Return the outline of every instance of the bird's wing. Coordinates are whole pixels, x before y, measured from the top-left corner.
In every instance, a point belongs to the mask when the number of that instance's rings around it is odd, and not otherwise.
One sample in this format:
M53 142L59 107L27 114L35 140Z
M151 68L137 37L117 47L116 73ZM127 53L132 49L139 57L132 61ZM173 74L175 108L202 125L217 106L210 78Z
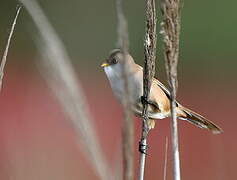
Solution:
M171 94L169 90L168 91L168 87L167 89L166 86L156 79L154 77L154 80L159 87L161 88L168 98L170 101L171 99ZM179 106L179 104L176 100L176 106Z
M163 91L169 100L171 100L171 94L168 88L166 88L166 86L159 81L157 79L153 78L153 83L154 81L156 85L157 84L159 88ZM158 104L155 100L151 99L150 100L149 104L150 104L157 108L158 109L160 109ZM143 68L141 66L137 65L136 68L137 66L137 71L142 71L143 73ZM176 106L180 105L179 104L176 100ZM150 102L154 101L153 102L153 103Z
M170 91L169 92L168 88L164 87L166 86L164 85L159 81L157 79L153 78L153 81L162 89L169 99L171 98ZM136 67L138 71L142 71L143 73L143 67L139 66L141 65L136 64Z
M153 99L149 99L147 103L149 104L149 109L151 109L156 110L154 109L160 110L158 103ZM135 67L134 70L135 73L139 73L140 76L143 81L143 68L139 65L137 64L133 67ZM142 96L138 101L139 101L140 107L141 108L142 108L142 104L143 104L142 100Z
M157 84L164 92L169 99L171 99L171 95L169 89L168 91L168 87L167 89L166 86L161 83L161 82L154 78L154 80Z

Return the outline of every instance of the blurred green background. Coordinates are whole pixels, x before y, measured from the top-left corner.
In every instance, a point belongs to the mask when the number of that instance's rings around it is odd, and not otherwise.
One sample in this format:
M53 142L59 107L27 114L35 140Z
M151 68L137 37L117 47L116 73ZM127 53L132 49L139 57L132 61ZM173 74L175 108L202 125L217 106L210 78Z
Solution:
M229 0L227 4L220 0L213 0L187 1L183 2L182 19L181 45L180 60L180 68L181 73L191 70L193 76L200 75L207 76L213 80L223 78L223 76L233 77L235 70L236 63L235 59L236 55L236 48L235 44L236 38L235 34L237 29L235 11L236 2L233 0ZM107 55L109 50L115 47L116 43L116 13L114 1L105 0L96 2L71 0L67 2L61 0L55 1L39 1L65 45L72 59L75 63L89 65L97 63ZM124 3L124 9L129 23L130 43L130 50L134 57L141 63L143 56L144 18L144 1L135 1L129 0ZM37 33L31 19L25 11L21 15L21 20L19 21L13 44L11 51L11 55L20 56L24 59L28 59L29 53L35 55L35 48L32 41ZM6 1L2 0L0 13L1 27L0 32L1 36L1 47L4 47L4 41L7 36L7 29L9 29L10 21L14 14L15 6L17 2L10 0ZM158 53L161 54L161 41L159 38L158 43ZM159 57L159 62L163 63L163 58ZM162 18L158 15L158 24ZM83 61L83 59L90 59L90 61ZM163 67L157 69L162 71Z
M178 96L184 104L194 107L198 111L202 112L224 129L224 135L213 136L208 132L194 128L186 123L180 122L182 171L183 179L201 179L205 180L216 179L236 179L235 167L237 146L235 141L237 120L234 115L237 107L236 99L237 53L236 44L237 40L236 1L232 0L227 1L215 0L183 1L179 68L179 85ZM85 159L77 154L76 146L73 142L73 135L65 136L65 132L72 133L70 128L64 128L63 117L55 115L60 111L50 94L49 90L42 79L36 65L41 58L35 45L35 41L38 37L38 32L27 12L23 9L19 17L9 53L4 87L1 98L0 113L4 114L4 119L0 119L3 123L1 138L3 142L9 142L9 137L15 142L14 146L4 143L0 146L6 150L0 153L2 161L0 161L0 179L5 180L12 179L16 180L41 179L93 179L97 177L91 174ZM108 0L92 1L70 0L71 1L55 0L46 1L40 0L40 4L64 43L88 97L90 106L97 122L95 122L101 139L109 138L104 143L112 163L115 159L113 141L115 136L120 141L120 126L122 114L121 109L113 97L105 76L99 65L107 56L110 50L116 47L117 38L115 1ZM127 0L124 4L124 10L128 21L130 44L130 52L139 64L143 64L144 11L144 1ZM169 134L169 124L167 120L157 125L156 134L150 136L153 149L151 152L156 159L149 158L148 170L146 176L150 179L158 179L162 177L164 136ZM13 0L1 0L0 7L0 52L3 53L10 26L14 16L17 2ZM162 41L159 34L157 51L158 57L156 69L157 76L165 83L164 59L162 53ZM64 139L66 144L73 149L64 149L64 141L58 140L58 144L50 144L59 137L39 138L46 132L50 134L51 130L56 132ZM59 152L55 157L58 163L52 164L49 159L45 161L41 159L42 151L48 158L49 152ZM116 118L105 113L108 107L112 108ZM61 119L62 127L54 129L57 119ZM37 110L47 103L47 114L43 113L46 108L39 112ZM8 130L13 126L17 130L12 137ZM20 145L15 138L24 131L25 136L20 138ZM56 175L59 168L66 170L62 175ZM53 170L49 172L44 169L44 163ZM105 130L103 125L106 120L106 125L114 130ZM22 144L27 143L33 150L26 149ZM54 165L64 162L67 170L63 167ZM27 169L32 166L36 168L30 174ZM27 160L27 152L32 153L31 160ZM20 156L22 158L19 165L14 164ZM158 33L161 18L158 13ZM19 113L24 106L24 114L19 117ZM135 128L139 129L139 123L137 119ZM33 172L43 175L35 177ZM58 157L66 156L61 162ZM111 126L112 122L117 123L117 126ZM139 130L136 131L136 139L139 135ZM48 117L42 121L43 114ZM22 149L16 152L11 149ZM42 124L38 124L36 116ZM78 163L74 157L80 158ZM171 170L167 179L171 178ZM159 146L162 140L162 150ZM83 168L78 172L77 167ZM75 154L67 157L69 153ZM20 124L17 118L21 118ZM42 148L40 152L38 145ZM26 140L25 137L32 137ZM15 165L5 165L10 163ZM115 134L111 137L115 130ZM37 160L33 159L37 156Z

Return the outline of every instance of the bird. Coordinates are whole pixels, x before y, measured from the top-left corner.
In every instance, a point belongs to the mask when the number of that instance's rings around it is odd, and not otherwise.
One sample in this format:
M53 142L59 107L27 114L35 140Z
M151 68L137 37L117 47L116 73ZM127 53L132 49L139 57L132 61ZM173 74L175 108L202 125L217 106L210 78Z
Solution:
M109 82L112 89L113 93L120 103L123 103L124 87L123 68L126 68L127 78L127 83L130 94L129 95L129 100L131 103L131 108L133 112L136 116L142 117L143 103L143 69L140 65L136 64L132 56L128 52L124 53L121 49L115 49L110 52L108 58L100 65L104 70ZM170 92L157 78L152 78L149 100L147 100L148 106L148 124L149 130L154 128L156 120L163 119L171 116L171 104L170 106L171 94ZM176 100L176 110L177 118L188 122L200 128L210 130L214 134L218 134L222 132L222 129L209 120L203 116L185 107Z

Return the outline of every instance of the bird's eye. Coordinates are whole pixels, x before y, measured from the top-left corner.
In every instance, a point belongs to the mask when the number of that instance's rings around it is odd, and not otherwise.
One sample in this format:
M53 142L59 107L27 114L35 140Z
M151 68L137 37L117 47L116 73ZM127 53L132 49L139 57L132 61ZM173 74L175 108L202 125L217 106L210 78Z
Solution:
M118 60L117 62L117 59L113 58L112 60L112 64L117 64Z

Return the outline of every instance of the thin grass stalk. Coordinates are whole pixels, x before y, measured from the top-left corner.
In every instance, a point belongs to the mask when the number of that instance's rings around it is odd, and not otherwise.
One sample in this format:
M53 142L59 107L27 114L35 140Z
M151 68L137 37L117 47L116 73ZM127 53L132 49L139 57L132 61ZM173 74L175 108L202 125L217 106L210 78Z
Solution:
M171 109L171 137L173 165L173 180L181 180L180 169L180 163L178 143L178 129L177 125L176 104L176 93L178 85L177 78L177 69L179 53L179 46L180 24L180 0L163 0L161 6L162 16L163 14L163 20L161 25L162 29L161 34L163 34L164 44L164 55L166 63L166 69L168 81L171 91L171 99L170 103Z
M168 137L166 137L165 142L165 156L164 165L163 176L163 180L166 180L167 178L167 171L168 157Z
M127 21L123 12L122 4L122 0L116 0L117 17L117 21L118 43L118 47L122 50L123 56L123 71L122 73L124 85L123 104L122 102L123 106L124 115L122 129L122 146L123 168L123 179L126 180L132 180L134 179L134 175L133 158L134 157L133 148L134 127L132 119L131 108L130 95L131 93L128 84L128 75L126 67L126 62L127 62L126 58L129 50L129 41L128 34Z
M42 58L42 68L44 65L44 69L42 69L42 74L52 91L55 95L66 115L70 121L75 131L77 138L78 144L84 153L86 158L88 159L99 178L103 180L107 180L114 179L111 172L108 164L105 158L98 140L96 134L95 129L92 123L92 119L87 103L85 96L80 85L79 81L76 77L76 74L71 63L70 64L70 59L64 46L60 39L40 7L38 3L34 0L20 0L32 18L40 34L40 41L38 45L39 50L44 58Z
M3 55L1 60L0 71L0 92L2 88L3 79L4 75L4 70L7 60L8 53L12 37L14 32L18 17L22 7L20 6L22 5L18 5L16 9L16 13L12 24L11 27L9 35L7 41Z
M148 127L147 123L148 117L148 105L146 102L148 101L150 92L151 83L155 73L155 69L156 49L156 15L155 0L146 0L145 15L146 13L146 28L144 46L144 52L145 58L144 62L143 81L143 97L146 101L143 102L142 123L142 130L140 142L140 147L142 148L142 152L140 154L140 159L139 176L139 180L144 180L145 164L146 156L147 138L149 130Z

